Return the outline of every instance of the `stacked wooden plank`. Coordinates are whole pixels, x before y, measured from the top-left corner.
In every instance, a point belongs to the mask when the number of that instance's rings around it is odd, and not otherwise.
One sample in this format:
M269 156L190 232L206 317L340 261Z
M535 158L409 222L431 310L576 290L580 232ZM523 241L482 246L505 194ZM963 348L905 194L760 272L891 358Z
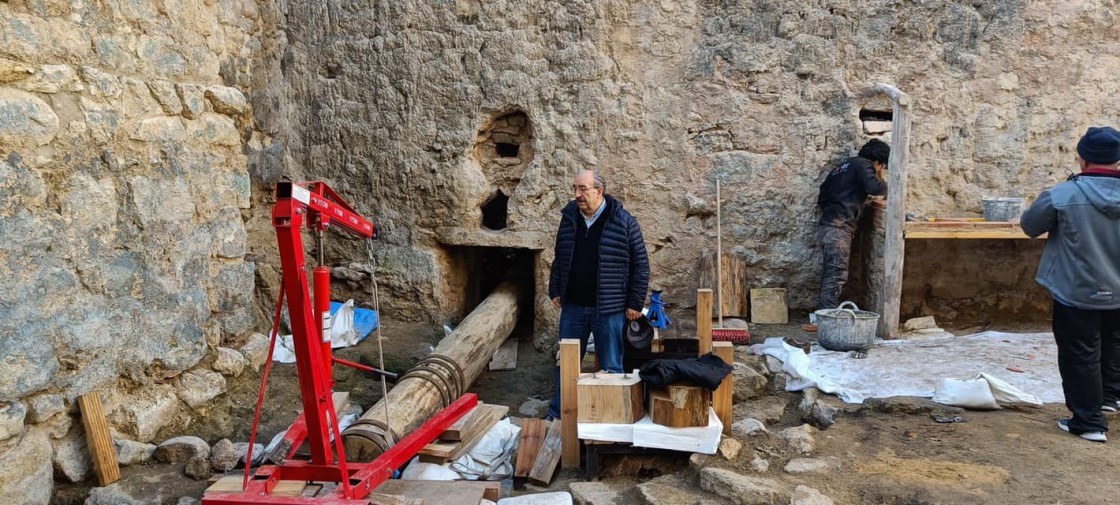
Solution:
M492 405L479 402L478 405L440 435L440 441L426 445L419 453L421 462L441 464L449 461L453 461L465 454L503 417L507 414L509 408L505 406Z

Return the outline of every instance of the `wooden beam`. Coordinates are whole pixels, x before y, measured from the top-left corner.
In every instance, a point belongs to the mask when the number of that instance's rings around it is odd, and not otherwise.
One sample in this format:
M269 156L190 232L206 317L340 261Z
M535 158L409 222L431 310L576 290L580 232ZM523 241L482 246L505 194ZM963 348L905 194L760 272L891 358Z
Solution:
M90 451L92 463L100 485L104 486L120 480L120 473L117 459L99 393L95 391L80 396L78 400L87 440L87 445Z
M696 319L697 333L699 341L699 355L702 356L712 351L712 323L713 293L711 289L702 288L697 290Z
M733 420L733 398L734 380L733 373L729 373L714 392L712 398L712 405L723 426L723 434L730 434ZM731 342L722 341L713 343L714 349L714 353L729 365L733 365L733 359L734 347Z
M577 382L580 370L580 344L578 339L561 339L560 343L561 417L560 421L561 429L560 435L562 443L562 464L565 469L578 469L580 465L580 450L578 440L577 420L578 416L578 387Z
M567 443L568 439L563 439L561 422L553 421L550 426L532 469L529 473L529 481L537 485L548 486L551 480L558 462L561 458L561 452L569 450L561 445ZM578 468L579 445L578 440L574 440L576 459L574 467L570 467L565 464L564 468Z
M882 315L878 332L880 337L886 339L897 338L899 324L903 266L905 245L903 227L905 216L907 188L907 166L909 151L909 135L911 124L910 97L893 86L885 84L877 84L874 89L889 96L894 103L893 114L892 146L888 163L888 190L885 229L884 260L885 272Z

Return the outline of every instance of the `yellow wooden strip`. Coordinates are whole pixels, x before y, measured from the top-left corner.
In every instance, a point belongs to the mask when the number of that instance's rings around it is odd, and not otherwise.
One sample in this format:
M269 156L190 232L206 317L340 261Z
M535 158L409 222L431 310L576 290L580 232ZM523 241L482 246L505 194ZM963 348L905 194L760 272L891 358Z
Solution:
M78 399L89 450L91 454L92 463L100 485L105 486L121 479L115 451L99 394L95 391L81 396Z

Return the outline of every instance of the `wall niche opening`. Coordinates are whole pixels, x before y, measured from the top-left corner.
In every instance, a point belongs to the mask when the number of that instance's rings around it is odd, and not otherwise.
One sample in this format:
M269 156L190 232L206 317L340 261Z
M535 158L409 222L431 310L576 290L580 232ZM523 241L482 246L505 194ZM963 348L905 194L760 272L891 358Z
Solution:
M502 230L507 228L506 210L509 198L513 195L526 169L531 162L535 153L533 146L533 128L529 117L524 111L507 109L494 114L478 131L472 156L490 185L489 195L480 205L483 227L492 230Z
M453 270L448 276L461 279L463 283L463 304L460 310L460 317L465 317L500 284L506 280L518 284L521 296L519 306L521 314L517 325L532 328L534 317L532 301L535 297L535 267L538 261L539 251L531 249L502 247L457 246L448 249L455 259Z
M508 206L509 197L501 190L497 190L491 197L481 208L482 212L482 224L484 228L495 231L500 231L507 228Z

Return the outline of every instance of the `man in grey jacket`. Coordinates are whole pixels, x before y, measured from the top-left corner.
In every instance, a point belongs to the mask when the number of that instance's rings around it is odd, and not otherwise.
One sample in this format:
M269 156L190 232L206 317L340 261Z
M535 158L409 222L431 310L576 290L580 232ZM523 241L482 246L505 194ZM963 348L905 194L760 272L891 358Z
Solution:
M1021 217L1021 228L1031 238L1049 232L1048 238L1035 280L1050 291L1054 299L1052 325L1058 350L1058 363L1067 406L1073 417L1059 420L1059 428L1091 441L1105 442L1108 425L1104 412L1117 412L1120 396L1120 168L1120 132L1110 127L1093 127L1078 141L1077 150L1081 172L1040 195Z

